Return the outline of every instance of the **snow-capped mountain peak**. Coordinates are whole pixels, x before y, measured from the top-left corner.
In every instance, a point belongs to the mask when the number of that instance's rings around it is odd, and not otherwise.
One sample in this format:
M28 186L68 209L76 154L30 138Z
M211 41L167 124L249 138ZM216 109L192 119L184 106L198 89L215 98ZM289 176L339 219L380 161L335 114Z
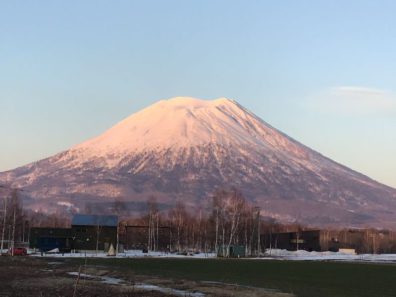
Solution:
M234 101L226 98L219 98L212 101L198 99L190 97L177 97L166 100L162 100L128 117L98 137L81 144L73 148L84 154L85 158L91 156L117 156L121 159L125 154L150 150L164 150L170 148L184 148L210 145L232 146L237 147L280 146L286 149L295 146L294 142L286 139L271 127L247 111Z
M178 199L193 207L200 205L219 187L237 187L253 203L262 207L262 214L282 220L297 220L301 223L360 226L364 225L396 227L396 190L376 182L319 154L277 130L233 100L220 98L211 101L188 97L178 97L158 102L128 117L100 135L55 156L0 174L0 182L6 182L27 189L31 194L26 203L31 208L45 208L52 212L62 207L83 210L87 204L104 205L110 201L119 200L131 206L127 209L136 211L135 206L145 202L149 195L156 195L163 206L172 206Z

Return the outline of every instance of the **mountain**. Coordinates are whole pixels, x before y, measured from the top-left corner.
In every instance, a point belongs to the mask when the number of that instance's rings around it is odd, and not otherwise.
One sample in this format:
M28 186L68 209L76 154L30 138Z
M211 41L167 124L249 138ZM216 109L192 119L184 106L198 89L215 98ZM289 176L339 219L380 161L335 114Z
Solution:
M251 202L262 207L262 215L285 221L295 221L319 225L396 227L396 191L325 157L277 130L234 101L224 98L208 101L185 97L178 97L160 101L128 117L99 136L49 158L0 174L0 182L23 188L25 205L34 210L42 209L52 212L62 209L81 212L115 206L139 212L144 207L149 196L153 194L164 208L174 205L176 201L182 201L192 208L205 204L212 193L220 187L237 187Z

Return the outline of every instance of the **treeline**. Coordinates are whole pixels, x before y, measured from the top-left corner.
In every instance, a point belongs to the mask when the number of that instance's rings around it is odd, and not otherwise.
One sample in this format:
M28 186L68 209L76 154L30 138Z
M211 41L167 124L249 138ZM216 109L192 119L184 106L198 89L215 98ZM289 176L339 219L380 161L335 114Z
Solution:
M127 249L138 248L156 251L197 252L209 252L218 251L227 257L232 245L244 246L246 256L256 256L261 254L270 246L267 240L269 235L282 232L300 232L313 229L296 223L290 224L284 224L260 215L261 209L248 202L238 189L222 189L215 192L210 201L209 206L202 209L193 208L179 201L172 209L162 210L155 197L149 197L145 212L140 216L131 217L124 210L121 203L116 202L109 213L118 215L121 219L119 226L120 243ZM46 214L23 209L17 190L10 190L3 198L0 213L0 235L3 248L12 246L16 243L29 241L29 227L50 227L55 228L70 227L70 217L66 214ZM321 229L320 244L323 250L329 250L336 241L340 248L353 248L359 253L396 253L396 235L395 231L372 229Z
M213 195L212 200L211 210L195 209L193 213L181 202L176 203L175 207L167 211L160 211L156 199L152 196L148 202L148 212L139 218L123 220L120 224L120 230L121 240L125 242L126 247L140 247L145 246L150 250L167 249L173 251L199 251L203 252L224 251L224 256L228 256L229 246L236 244L245 246L247 255L258 255L262 250L260 239L262 222L260 220L260 209L250 205L239 191L235 189L229 190L219 190Z
M206 252L218 251L227 257L231 245L244 246L246 256L259 256L271 245L267 242L271 234L286 232L302 232L306 230L319 229L305 226L295 223L286 224L277 222L273 219L265 218L260 215L261 209L248 202L239 191L235 189L227 190L221 189L212 196L210 209L203 209L189 208L183 202L178 202L172 209L161 211L155 198L150 196L147 203L147 210L145 214L137 218L124 219L120 224L120 237L126 248L146 248L150 250L167 250L181 252L195 251ZM326 229L320 228L320 243L322 250L330 250L334 247L355 249L359 253L396 253L396 232L387 230L369 229Z
M260 214L261 209L250 204L237 189L223 190L217 192L212 196L210 210L195 209L191 211L183 202L178 202L172 210L160 211L155 198L150 196L147 205L147 211L142 217L123 220L120 224L121 241L125 243L126 248L146 248L150 250L168 250L181 252L192 251L206 252L211 251L220 251L224 256L228 256L230 245L243 245L247 256L256 256L262 254L270 245L267 241L271 234L286 232L300 232L313 229L296 223L290 224L283 224L267 218L263 218ZM339 248L353 248L359 253L396 253L396 233L388 230L368 229L321 229L320 245L324 251L333 248L335 242Z

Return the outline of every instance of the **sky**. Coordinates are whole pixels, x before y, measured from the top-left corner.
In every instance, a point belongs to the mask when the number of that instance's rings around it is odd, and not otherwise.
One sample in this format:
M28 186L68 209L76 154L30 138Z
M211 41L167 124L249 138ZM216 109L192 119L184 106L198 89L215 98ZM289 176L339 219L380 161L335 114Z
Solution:
M204 99L223 97L232 98L281 131L330 158L390 186L396 187L396 37L396 1L367 1L361 0L339 1L230 1L203 0L197 1L133 1L101 0L67 1L12 1L0 0L0 171L8 170L52 155L99 134L129 115L161 99L179 96L191 96Z

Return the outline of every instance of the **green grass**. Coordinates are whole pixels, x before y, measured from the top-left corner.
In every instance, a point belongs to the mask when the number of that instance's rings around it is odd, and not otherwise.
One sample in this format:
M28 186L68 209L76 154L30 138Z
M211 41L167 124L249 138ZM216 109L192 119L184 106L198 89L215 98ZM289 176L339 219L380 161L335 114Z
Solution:
M230 259L179 259L131 258L129 259L89 259L89 264L110 266L126 272L132 271L137 274L146 275L154 275L167 278L196 280L201 281L216 281L267 288L278 289L283 292L293 293L300 297L396 297L396 265L329 262L289 261L278 261Z

